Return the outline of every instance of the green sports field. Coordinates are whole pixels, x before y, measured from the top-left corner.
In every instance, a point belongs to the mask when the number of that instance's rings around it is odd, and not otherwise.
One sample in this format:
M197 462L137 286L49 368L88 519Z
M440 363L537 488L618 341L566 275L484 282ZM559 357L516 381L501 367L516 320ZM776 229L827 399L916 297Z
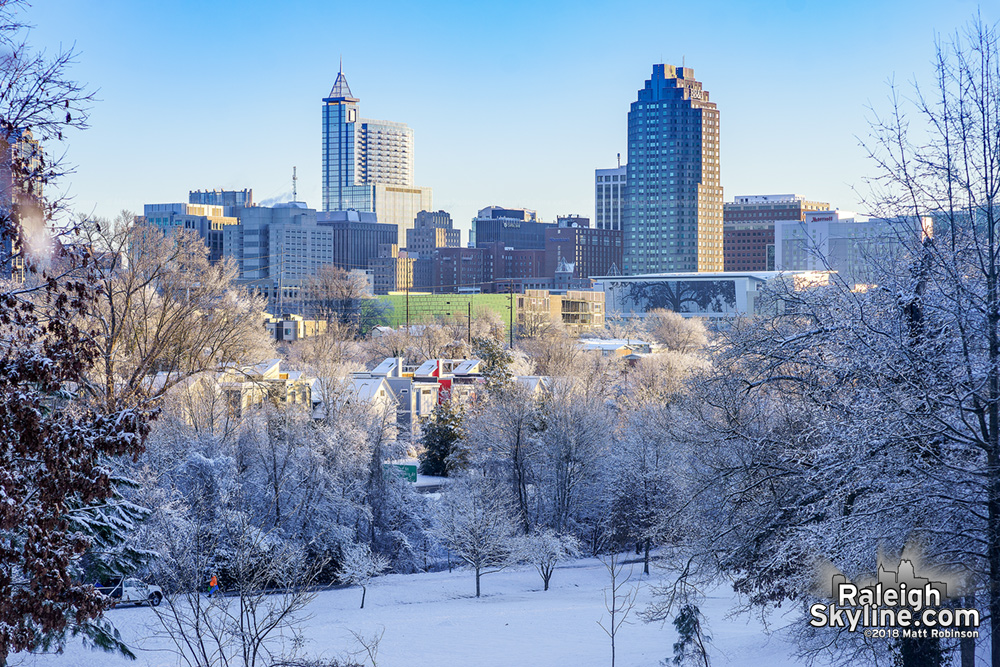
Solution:
M471 300L473 316L488 310L496 313L502 322L508 322L510 315L509 310L510 296L501 294L438 294L410 292L408 298L405 293L394 293L377 297L391 305L391 310L388 314L390 326L396 327L406 324L407 310L407 300L409 304L409 320L411 324L431 323L440 317L456 317L464 320L468 313L468 305Z

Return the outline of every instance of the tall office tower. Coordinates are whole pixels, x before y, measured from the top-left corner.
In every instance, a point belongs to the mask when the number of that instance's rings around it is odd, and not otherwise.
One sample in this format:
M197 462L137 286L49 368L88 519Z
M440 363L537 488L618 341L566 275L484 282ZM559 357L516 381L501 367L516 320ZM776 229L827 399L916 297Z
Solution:
M625 239L623 274L669 272L723 271L723 198L719 168L719 111L690 68L656 64L628 115L628 152L625 215L623 221Z
M606 229L621 230L625 199L626 181L626 165L612 169L595 169L595 227L599 229Z
M375 213L380 223L397 224L399 229L399 246L405 245L405 231L412 227L418 211L432 209L432 190L428 188L414 186L414 162L413 131L406 124L360 118L358 111L359 98L354 97L341 69L328 97L323 99L323 120L322 203L323 211L355 210Z
M766 195L736 196L733 202L724 203L724 270L729 271L775 271L775 226L778 222L792 220L804 221L807 211L828 210L831 206L826 202L810 201L798 195L786 194L782 195Z
M431 212L427 211L422 211L417 214L413 228L406 231L406 249L410 256L425 259L432 258L434 250L443 247L461 247L461 230L453 228L451 215L444 211Z

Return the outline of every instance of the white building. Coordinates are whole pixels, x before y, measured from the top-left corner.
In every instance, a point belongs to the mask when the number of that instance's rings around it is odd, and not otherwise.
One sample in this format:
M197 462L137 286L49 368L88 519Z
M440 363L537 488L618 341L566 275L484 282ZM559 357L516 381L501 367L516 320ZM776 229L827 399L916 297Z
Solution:
M859 285L878 284L880 275L906 258L932 230L931 217L871 218L848 211L828 210L807 212L803 221L784 221L775 223L775 268L780 271L836 271L839 277L852 289Z
M594 226L598 229L608 229L621 230L625 198L626 174L627 165L611 169L595 169L595 213Z

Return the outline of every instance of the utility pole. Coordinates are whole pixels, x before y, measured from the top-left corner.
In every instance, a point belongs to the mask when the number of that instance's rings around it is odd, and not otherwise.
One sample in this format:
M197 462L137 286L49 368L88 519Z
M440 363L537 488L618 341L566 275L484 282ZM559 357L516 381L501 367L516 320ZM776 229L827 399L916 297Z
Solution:
M514 291L514 285L512 279L509 284L510 304L510 323L509 327L510 343L510 349L513 350L514 332L514 302L513 297Z

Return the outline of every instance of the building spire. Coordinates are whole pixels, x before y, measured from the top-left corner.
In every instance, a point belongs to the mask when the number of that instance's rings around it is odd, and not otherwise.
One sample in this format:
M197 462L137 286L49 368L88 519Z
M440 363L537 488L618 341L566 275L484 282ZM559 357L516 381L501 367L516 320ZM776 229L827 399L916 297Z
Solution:
M347 99L357 101L353 96L343 71L342 62L342 55L341 55L338 75L328 97L330 99Z

